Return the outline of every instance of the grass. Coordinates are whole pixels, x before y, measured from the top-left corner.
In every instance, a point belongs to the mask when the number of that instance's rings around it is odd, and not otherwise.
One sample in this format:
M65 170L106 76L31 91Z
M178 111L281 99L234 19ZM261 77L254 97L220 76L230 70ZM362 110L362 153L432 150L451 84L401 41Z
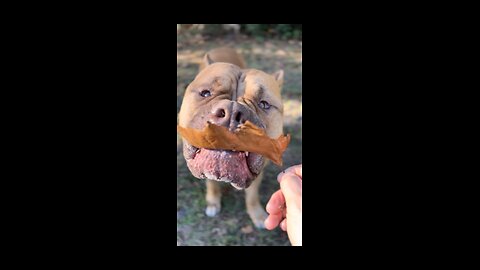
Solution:
M199 35L187 33L177 36L177 114L180 108L185 88L197 74L198 64L207 50L222 46L230 46L235 48L243 54L249 67L272 73L279 69L285 69L285 81L283 90L284 108L284 132L292 135L291 143L283 156L284 166L280 168L272 164L266 167L265 176L260 189L261 204L265 205L270 197L278 188L276 177L279 172L290 166L302 163L302 47L301 42L293 41L270 40L261 42L245 37L228 37L220 39L208 40ZM177 246L290 246L286 233L278 229L273 231L259 230L254 227L245 209L245 196L243 191L238 191L227 184L223 184L222 209L218 216L211 218L207 217L204 213L206 205L205 198L206 187L204 181L197 179L191 175L185 163L182 153L181 140L177 133Z

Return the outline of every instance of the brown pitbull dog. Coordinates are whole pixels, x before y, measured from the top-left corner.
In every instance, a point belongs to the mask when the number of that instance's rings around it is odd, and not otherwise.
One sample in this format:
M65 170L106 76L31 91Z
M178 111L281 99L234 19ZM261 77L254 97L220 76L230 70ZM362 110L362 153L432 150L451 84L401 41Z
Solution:
M208 121L214 124L227 127L232 131L247 120L264 129L267 135L272 138L278 138L283 132L283 107L281 95L281 89L283 82L283 70L270 75L259 70L246 69L244 59L231 48L218 48L207 53L200 67L200 72L186 90L178 118L180 126L188 128L203 129ZM207 191L206 198L207 204L206 215L213 217L221 210L221 192L219 181L227 182L236 188L246 190L246 204L248 213L257 228L264 228L264 221L267 215L259 199L259 188L267 161L264 157L258 154L245 152L205 149L198 149L190 144L183 139L183 152L188 168L194 176L200 179L206 179Z

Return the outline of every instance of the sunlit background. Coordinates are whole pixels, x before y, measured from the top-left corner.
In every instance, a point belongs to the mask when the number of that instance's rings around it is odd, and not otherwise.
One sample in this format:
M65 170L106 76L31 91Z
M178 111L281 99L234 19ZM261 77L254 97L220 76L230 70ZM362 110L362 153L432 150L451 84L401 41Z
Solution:
M267 166L260 190L261 203L265 206L270 196L279 188L275 178L278 173L289 166L302 163L302 25L290 24L218 24L214 25L200 24L177 24L177 115L180 109L185 88L194 78L198 71L198 65L207 51L220 46L231 46L244 56L248 68L255 68L271 74L282 68L285 73L285 80L282 92L284 104L284 133L290 133L292 138L291 142L283 157L284 164L281 169L273 164ZM205 197L205 181L194 178L190 173L183 158L181 139L177 133L177 246L188 246L234 245L261 246L283 246L290 245L286 233L278 229L273 231L259 230L254 227L245 209L244 192L235 190L228 184L223 184L222 211L214 218L207 217L204 212L206 206Z

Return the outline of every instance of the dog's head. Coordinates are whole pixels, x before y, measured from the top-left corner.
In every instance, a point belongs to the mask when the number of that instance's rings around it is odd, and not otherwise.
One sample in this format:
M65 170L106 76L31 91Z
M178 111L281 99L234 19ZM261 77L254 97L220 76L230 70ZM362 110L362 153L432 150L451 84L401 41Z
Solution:
M283 106L281 96L281 89L283 81L283 70L271 75L259 70L241 70L238 66L227 63L208 63L186 89L179 115L179 125L188 128L203 129L208 121L214 124L226 127L232 131L247 120L263 129L269 137L276 138L283 133ZM188 167L193 175L198 178L229 182L237 189L246 189L260 173L265 165L265 158L259 154L245 152L205 149L198 149L183 139L183 152Z

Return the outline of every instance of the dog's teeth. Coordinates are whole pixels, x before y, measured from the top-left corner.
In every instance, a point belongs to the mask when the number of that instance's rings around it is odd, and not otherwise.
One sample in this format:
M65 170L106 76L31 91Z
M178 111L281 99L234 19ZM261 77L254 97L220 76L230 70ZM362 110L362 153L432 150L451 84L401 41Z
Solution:
M249 152L245 152L246 157L250 156L249 155Z
M197 149L196 152L196 154L200 153L201 149Z

